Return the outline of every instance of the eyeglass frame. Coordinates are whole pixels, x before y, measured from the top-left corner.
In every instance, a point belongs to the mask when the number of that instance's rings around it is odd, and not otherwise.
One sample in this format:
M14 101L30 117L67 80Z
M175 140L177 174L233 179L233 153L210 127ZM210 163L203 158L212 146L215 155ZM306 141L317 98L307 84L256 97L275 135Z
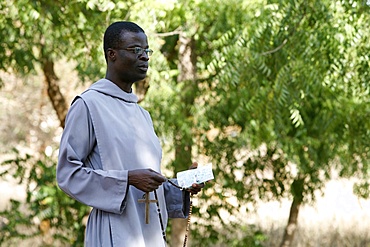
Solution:
M122 50L133 51L133 53L141 56L145 52L148 57L149 57L153 54L153 50L152 50L148 48L134 47L130 48L131 47L127 48L118 48L115 50Z

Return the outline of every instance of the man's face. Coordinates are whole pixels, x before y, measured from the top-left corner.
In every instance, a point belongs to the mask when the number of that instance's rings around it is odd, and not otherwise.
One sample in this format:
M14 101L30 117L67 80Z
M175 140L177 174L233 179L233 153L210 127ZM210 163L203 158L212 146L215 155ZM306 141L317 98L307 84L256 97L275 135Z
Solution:
M127 33L122 34L124 37L121 42L120 46L115 49L117 57L113 65L113 69L120 81L124 83L132 83L145 79L148 68L148 62L149 58L145 51L143 54L136 54L133 48L138 47L143 49L147 49L148 45L147 36L143 33L125 32Z

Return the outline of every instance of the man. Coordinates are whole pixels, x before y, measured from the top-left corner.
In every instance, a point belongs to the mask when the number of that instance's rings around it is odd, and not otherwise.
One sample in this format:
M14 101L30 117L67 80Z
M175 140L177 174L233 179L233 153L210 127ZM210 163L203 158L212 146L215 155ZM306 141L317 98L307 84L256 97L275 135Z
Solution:
M149 56L153 53L149 48L147 38L142 28L131 22L116 22L109 26L104 35L104 50L107 67L106 78L98 81L74 100L67 115L65 127L61 141L59 159L57 170L57 180L60 187L64 192L79 201L92 207L86 229L85 246L93 247L108 246L128 247L133 246L165 246L161 228L160 217L165 230L168 217L187 217L189 206L189 192L195 194L199 192L203 186L195 184L189 191L182 191L173 186L169 182L160 172L160 168L162 153L160 143L155 133L149 113L137 104L138 98L132 92L132 84L145 78L147 73ZM160 215L156 203L147 204L138 202L148 196L148 200L158 199ZM147 213L149 222L144 221Z

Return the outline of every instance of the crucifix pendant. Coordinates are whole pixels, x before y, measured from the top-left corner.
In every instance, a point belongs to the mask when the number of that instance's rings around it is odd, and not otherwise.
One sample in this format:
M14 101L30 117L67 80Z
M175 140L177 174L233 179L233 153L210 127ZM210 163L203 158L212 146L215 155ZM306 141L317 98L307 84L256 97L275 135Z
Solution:
M155 203L158 201L156 200L150 200L150 196L149 192L147 192L143 195L143 199L138 199L139 204L140 203L144 203L146 204L145 207L145 220L146 224L149 224L149 209L150 203Z

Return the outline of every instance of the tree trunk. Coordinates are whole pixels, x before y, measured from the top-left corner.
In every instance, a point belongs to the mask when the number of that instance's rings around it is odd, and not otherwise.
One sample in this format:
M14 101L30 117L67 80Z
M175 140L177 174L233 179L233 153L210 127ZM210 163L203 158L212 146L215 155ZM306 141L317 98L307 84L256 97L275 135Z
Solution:
M184 240L187 222L187 219L182 219L178 218L176 219L171 219L171 237L169 247L183 247Z
M179 62L178 67L179 71L179 75L177 79L178 83L185 83L181 97L183 103L180 112L182 120L180 125L185 124L190 130L193 125L192 114L190 110L194 103L197 89L196 76L196 57L194 53L194 39L185 37L185 33L181 33L179 36ZM193 138L192 131L184 132L181 126L176 126L174 136L175 154L175 158L174 162L175 166L175 172L188 169L192 163L192 152ZM182 247L186 229L186 219L172 219L171 238L171 247Z
M42 66L43 71L47 88L47 92L53 107L56 112L58 118L60 122L60 126L64 128L65 120L67 114L68 108L66 101L60 90L59 84L58 83L59 79L56 75L54 69L54 62L48 58L46 58L43 63Z
M301 203L293 199L290 210L290 213L287 226L286 226L282 242L280 246L281 247L288 247L292 246L292 244L297 227L297 222L299 211L299 210Z
M147 92L149 88L149 78L147 77L143 80L139 81L134 84L135 89L135 93L138 97L138 103L142 102L144 99Z
M293 201L291 205L289 217L288 221L280 247L291 247L293 242L295 232L296 232L298 225L298 220L299 210L303 200L303 191L304 179L298 179L293 182L292 187Z
M179 74L177 80L178 83L184 83L181 95L182 106L179 109L182 120L180 125L186 125L186 127L190 129L193 125L193 117L190 109L193 106L196 95L197 88L196 77L196 58L194 54L194 43L193 39L185 37L184 33L179 34L179 62L178 66ZM175 172L189 168L192 163L192 153L193 137L191 131L185 132L182 130L182 126L177 126L174 134L175 140Z

